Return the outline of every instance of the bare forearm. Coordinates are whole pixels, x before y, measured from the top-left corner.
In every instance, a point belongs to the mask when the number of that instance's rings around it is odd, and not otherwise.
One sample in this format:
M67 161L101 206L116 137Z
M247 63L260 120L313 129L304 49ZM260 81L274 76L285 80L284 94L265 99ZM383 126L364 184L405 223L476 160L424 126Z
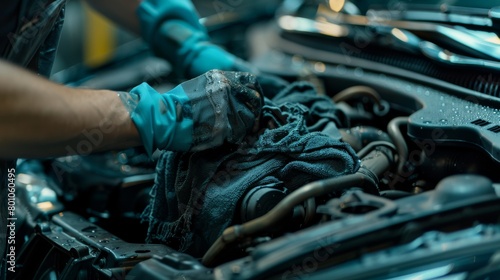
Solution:
M111 91L74 89L55 84L4 62L0 60L0 158L57 156L77 153L82 154L108 149L129 147L141 144L139 135L127 112L116 93Z
M141 33L140 32L139 22L136 14L136 10L141 1L142 0L86 0L90 5L98 11L116 23L120 25L137 34Z

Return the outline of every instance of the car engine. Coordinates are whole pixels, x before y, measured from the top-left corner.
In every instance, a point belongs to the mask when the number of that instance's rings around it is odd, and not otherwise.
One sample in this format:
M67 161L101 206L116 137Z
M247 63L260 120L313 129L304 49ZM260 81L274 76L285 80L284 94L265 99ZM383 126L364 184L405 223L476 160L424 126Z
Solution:
M461 1L287 1L272 1L269 9L262 9L262 1L215 1L217 14L202 18L215 42L251 61L259 72L294 82L300 81L314 85L318 95L332 101L345 118L345 124L329 135L351 146L359 159L359 168L355 173L309 182L292 191L285 184L273 183L258 186L244 193L235 208L230 224L205 251L192 253L167 244L145 242L148 225L142 214L152 199L158 152L150 159L142 148L100 153L87 153L46 160L22 160L18 162L17 175L18 225L15 243L22 247L17 257L18 279L396 279L500 279L500 74L500 3ZM159 90L172 88L177 80L167 62L154 57L146 47L137 42L128 45L124 56L103 67L84 72L66 68L54 77L67 85L125 90L145 80Z

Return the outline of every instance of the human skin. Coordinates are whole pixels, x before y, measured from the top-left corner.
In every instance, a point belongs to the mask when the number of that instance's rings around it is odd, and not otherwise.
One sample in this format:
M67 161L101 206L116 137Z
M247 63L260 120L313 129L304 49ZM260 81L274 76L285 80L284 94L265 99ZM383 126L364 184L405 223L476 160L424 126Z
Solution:
M116 92L105 90L75 89L56 84L27 71L0 60L0 159L17 158L32 158L56 156L61 156L71 154L87 154L93 152L137 146L142 144L139 134L127 111ZM141 33L136 11L141 0L86 0L92 7L119 25L137 34Z
M59 156L77 153L87 153L113 149L117 149L141 145L140 136L117 92L106 90L76 89L57 84L4 61L0 61L0 158L4 159L21 157L28 158Z

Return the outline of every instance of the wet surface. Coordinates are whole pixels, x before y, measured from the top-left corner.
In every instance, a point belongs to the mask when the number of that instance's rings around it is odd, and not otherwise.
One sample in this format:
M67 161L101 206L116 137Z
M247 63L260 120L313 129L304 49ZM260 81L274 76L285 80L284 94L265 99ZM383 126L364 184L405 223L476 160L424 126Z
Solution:
M230 143L238 143L248 133L254 130L261 112L263 101L260 87L255 76L247 73L233 72L226 72L214 70L208 72L204 75L206 79L206 83L203 90L194 91L190 91L191 106L193 110L194 132L194 139L193 150L197 151L220 145L226 141Z

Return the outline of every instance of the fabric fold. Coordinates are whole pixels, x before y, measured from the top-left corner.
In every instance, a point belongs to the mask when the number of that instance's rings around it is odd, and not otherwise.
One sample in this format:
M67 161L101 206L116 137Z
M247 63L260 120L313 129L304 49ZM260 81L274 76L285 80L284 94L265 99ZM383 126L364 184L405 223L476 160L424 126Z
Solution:
M271 103L267 102L262 111L261 130L257 133L247 136L242 143L225 145L214 149L191 153L163 152L157 164L157 176L151 194L151 201L143 214L143 220L149 222L147 242L160 242L180 251L189 253L197 257L201 256L224 230L233 223L239 201L246 191L269 182L282 182L287 189L292 191L312 181L355 173L359 167L359 161L355 153L349 145L320 132L309 130L307 120L313 116L335 122L337 109L331 101L327 102L322 98L313 98L316 94L313 87L302 83L295 83L284 90L285 94L278 94L276 100ZM319 111L312 111L308 107L322 109ZM297 100L306 100L303 106ZM292 99L294 103L288 102L287 97Z

